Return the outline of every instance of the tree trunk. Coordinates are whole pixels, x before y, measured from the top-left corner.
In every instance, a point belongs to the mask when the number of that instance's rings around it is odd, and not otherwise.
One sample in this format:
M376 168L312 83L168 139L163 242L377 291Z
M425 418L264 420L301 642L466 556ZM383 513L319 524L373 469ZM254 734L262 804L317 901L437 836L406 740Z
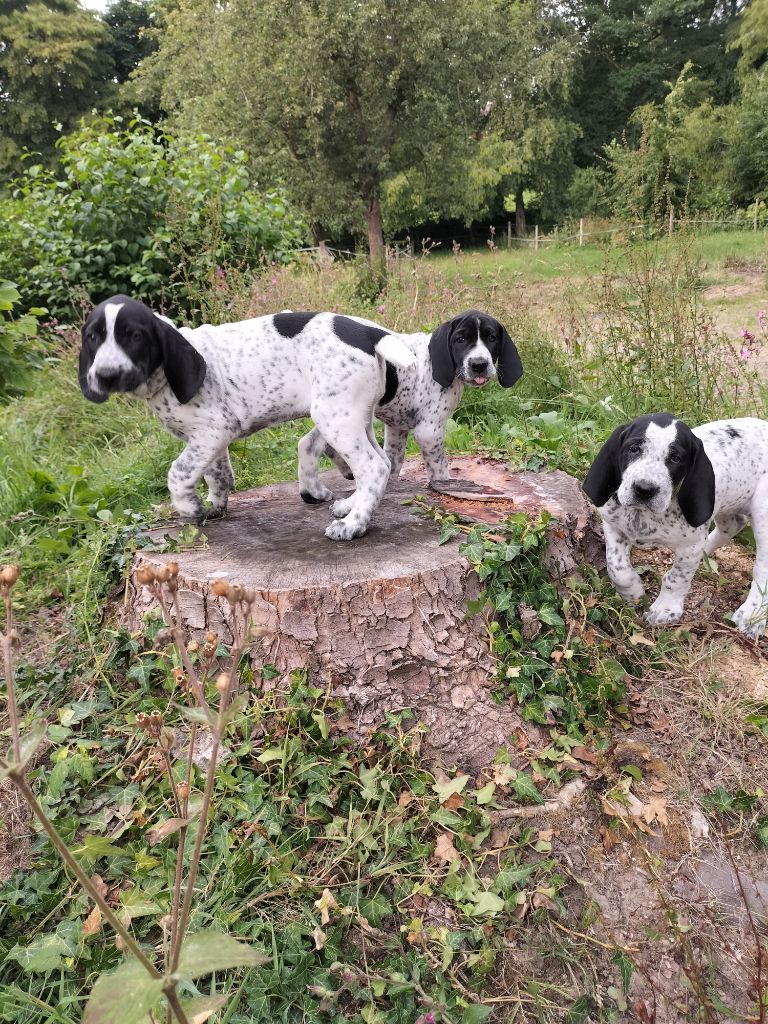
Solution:
M371 265L376 271L384 267L384 246L382 216L380 203L378 197L374 196L367 201L366 208L366 214L368 242Z
M515 234L517 238L523 238L527 235L526 216L522 187L518 187L515 196Z
M134 564L179 562L179 596L186 628L197 639L210 630L229 642L228 605L212 593L211 583L221 577L256 589L254 621L264 634L250 649L255 665L274 664L278 674L271 687L287 688L292 670L307 669L311 682L344 702L357 741L383 722L387 713L409 708L428 731L422 749L425 757L472 771L492 763L500 745L509 751L544 739L538 727L522 719L515 704L494 702L495 662L489 649L486 613L467 615L467 604L479 594L480 582L459 552L458 538L439 545L437 524L403 501L428 491L421 460L408 460L399 481L390 483L367 535L351 543L334 543L324 537L329 508L301 503L295 483L267 486L232 496L228 517L205 525L206 546L167 554L137 552ZM557 518L550 524L549 561L554 575L567 574L583 561L598 562L602 550L590 509L576 481L562 473L512 473L503 463L468 457L450 459L451 479L440 484L448 493L429 492L429 500L454 512L497 524L513 510L537 513L546 508ZM131 626L136 629L150 602L145 590L132 584L128 603ZM325 482L338 496L352 487L335 472L323 474Z

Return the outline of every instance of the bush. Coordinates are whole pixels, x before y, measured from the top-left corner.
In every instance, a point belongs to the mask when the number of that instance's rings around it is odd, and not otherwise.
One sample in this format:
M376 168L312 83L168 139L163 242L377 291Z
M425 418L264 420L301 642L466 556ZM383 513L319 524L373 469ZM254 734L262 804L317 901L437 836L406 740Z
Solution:
M0 275L17 280L26 306L45 304L58 316L67 317L78 297L98 301L120 291L188 312L198 308L201 299L214 284L219 267L233 263L252 268L265 259L282 262L303 238L303 227L279 192L254 193L244 152L217 146L207 136L183 137L159 132L139 117L125 124L119 117L101 119L60 140L60 178L34 164L15 185L14 198L3 203L0 231Z
M45 309L32 308L26 314L14 319L12 315L13 308L20 298L19 291L12 282L0 280L0 399L20 394L28 371L38 363L41 352L37 338L38 322L37 317L45 312Z

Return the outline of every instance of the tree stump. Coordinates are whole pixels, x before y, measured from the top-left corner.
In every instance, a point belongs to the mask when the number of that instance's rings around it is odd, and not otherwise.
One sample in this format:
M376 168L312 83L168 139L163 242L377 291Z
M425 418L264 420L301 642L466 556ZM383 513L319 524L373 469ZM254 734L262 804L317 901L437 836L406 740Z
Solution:
M257 589L254 620L266 633L253 643L254 661L276 665L279 685L285 686L292 670L307 667L311 681L342 699L360 737L383 721L385 713L410 708L429 729L423 750L427 757L474 772L493 761L500 745L513 751L525 732L528 742L540 740L536 726L522 720L513 705L493 702L494 660L489 651L486 615L467 615L467 602L479 596L479 580L459 553L459 538L439 545L437 524L406 501L417 494L454 513L496 524L514 511L553 513L547 557L552 575L567 573L584 561L599 562L603 549L594 518L577 482L561 472L513 473L504 463L475 457L451 458L451 480L441 483L439 493L427 488L421 460L408 461L398 481L391 483L366 536L350 543L331 542L323 534L330 514L327 505L305 505L300 499L295 481L233 494L227 518L205 524L206 545L172 554L138 551L134 565L178 561L180 598L189 632L197 638L210 629L228 640L228 604L211 593L210 584L219 577ZM129 605L132 624L137 626L150 601L146 592L130 583ZM325 483L340 497L353 487L334 472L323 474ZM153 531L159 537L175 530L168 527Z

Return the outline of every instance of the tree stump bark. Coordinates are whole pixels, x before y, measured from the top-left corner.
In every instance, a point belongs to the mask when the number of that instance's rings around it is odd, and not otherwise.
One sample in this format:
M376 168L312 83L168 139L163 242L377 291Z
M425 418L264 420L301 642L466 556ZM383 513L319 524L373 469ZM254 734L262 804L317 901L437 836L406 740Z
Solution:
M383 721L385 713L410 708L429 730L423 750L427 757L473 772L493 761L500 745L513 752L523 738L532 743L540 739L536 725L522 720L514 706L493 702L494 660L489 651L486 615L467 615L467 604L481 590L476 575L458 553L459 539L438 545L438 526L406 501L418 494L450 511L488 523L499 523L513 511L553 513L547 558L553 575L567 574L584 561L599 562L603 550L593 514L576 481L562 473L512 473L504 463L473 457L451 458L451 480L440 484L441 494L427 488L420 459L406 463L399 481L391 483L366 537L346 544L329 541L323 531L330 515L326 505L310 506L300 500L296 483L268 486L232 495L228 517L205 525L206 546L171 554L138 551L134 565L178 561L180 598L189 632L198 637L210 629L228 640L228 605L211 592L212 581L222 578L257 589L254 621L266 634L253 643L252 656L257 663L272 663L280 673L275 684L285 686L293 669L307 668L312 682L342 699L360 737ZM150 601L145 591L130 583L129 605L132 624L137 626ZM323 478L336 495L348 494L352 486L334 471ZM175 528L152 531L159 537Z

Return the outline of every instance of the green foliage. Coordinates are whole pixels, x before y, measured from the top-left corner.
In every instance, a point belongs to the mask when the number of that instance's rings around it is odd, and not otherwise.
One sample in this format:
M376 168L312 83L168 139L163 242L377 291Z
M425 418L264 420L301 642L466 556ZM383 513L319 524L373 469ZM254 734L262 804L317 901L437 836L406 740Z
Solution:
M0 176L9 177L18 172L20 158L25 147L48 161L52 158L56 140L61 132L71 130L89 103L93 105L108 85L111 65L102 48L107 38L107 31L95 13L82 7L77 0L54 0L48 4L35 1L0 5L0 108Z
M633 619L590 566L582 568L580 575L571 576L559 588L549 576L543 559L549 518L546 514L535 520L517 512L500 528L474 527L460 549L477 573L484 590L469 611L478 611L488 605L493 616L489 626L493 652L500 662L496 694L501 699L514 694L525 718L544 724L558 722L577 733L603 723L611 708L620 713L626 691L625 680L634 660L619 661L615 655L620 646L614 642L610 647L597 642L597 634L621 640Z
M0 279L0 400L21 393L30 371L34 367L39 367L42 355L42 348L38 340L38 320L46 311L40 308L31 308L23 315L14 317L13 308L18 302L21 296L17 288L12 282Z
M94 302L120 291L188 312L199 307L200 299L214 290L221 266L230 263L255 269L264 259L281 261L302 239L302 228L279 192L254 193L243 151L217 147L205 136L183 138L159 133L147 122L138 118L127 122L116 116L81 126L78 132L59 140L60 178L34 164L16 184L15 199L5 201L8 217L0 228L0 272L21 282L20 288L28 304L45 302L62 319L72 315L72 303L80 296Z

